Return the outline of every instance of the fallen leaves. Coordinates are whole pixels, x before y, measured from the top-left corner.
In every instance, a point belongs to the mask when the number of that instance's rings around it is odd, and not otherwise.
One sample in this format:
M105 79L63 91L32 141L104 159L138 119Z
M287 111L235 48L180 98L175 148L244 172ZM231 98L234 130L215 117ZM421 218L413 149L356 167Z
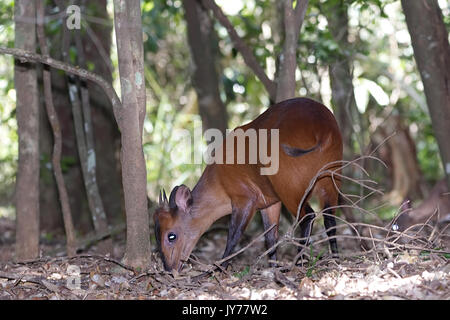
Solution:
M218 272L195 281L183 272L175 276L156 269L137 276L114 267L108 261L98 257L71 259L61 259L36 263L27 266L8 263L0 266L0 298L5 299L127 299L250 299L254 300L279 299L434 299L449 298L450 280L450 268L448 262L423 260L419 258L406 258L411 254L406 252L390 261L386 260L379 264L363 261L346 260L339 264L333 263L315 272L312 277L306 277L305 268L297 267L290 271L273 268L242 268L238 271L226 273ZM80 288L73 289L67 288L67 278L80 276ZM68 272L70 265L78 265L79 273ZM414 269L406 268L408 262L414 262ZM244 272L248 278L237 277Z
M265 249L263 239L257 241L240 255L232 260L230 266L226 270L210 272L214 269L206 262L219 260L224 247L226 234L216 234L209 238L202 239L194 258L186 264L182 272L166 273L158 256L154 255L150 269L137 273L120 262L106 256L85 254L70 258L64 257L46 258L20 263L0 263L0 299L58 300L63 299L138 299L191 299L206 300L223 299L258 300L319 299L323 300L340 299L450 299L450 266L448 257L431 248L448 248L448 245L427 244L426 250L409 250L383 246L384 250L356 253L354 241L339 241L342 254L341 259L333 260L329 255L320 256L321 248L314 248L311 262L305 261L303 265L292 265L292 257L298 253L287 250L279 252L282 261L277 261L279 267L273 268L268 267L267 259L257 259Z

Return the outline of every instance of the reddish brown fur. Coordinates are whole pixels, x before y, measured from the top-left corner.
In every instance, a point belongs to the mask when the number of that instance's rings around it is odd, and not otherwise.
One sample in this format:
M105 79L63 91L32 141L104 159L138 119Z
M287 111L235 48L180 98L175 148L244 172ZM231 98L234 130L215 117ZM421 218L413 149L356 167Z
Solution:
M256 211L261 209L265 230L274 223L278 226L265 236L269 246L276 242L281 203L295 216L300 201L313 178L321 168L332 162L342 160L342 138L333 114L324 105L309 99L297 98L284 101L272 106L253 121L241 127L244 131L250 128L259 129L279 129L279 170L275 175L260 175L261 164L212 164L207 166L197 184L189 195L193 200L191 206L186 206L181 198L177 196L178 192L172 192L171 196L187 209L181 211L179 206L169 208L168 204L162 204L155 214L155 221L159 223L161 244L160 248L167 269L181 268L180 262L187 259L199 238L216 220L228 214L232 213L227 245L224 256L229 255ZM317 196L322 208L331 207L338 205L338 193L332 180L328 174L318 179L310 196ZM318 146L315 150L297 157L287 155L282 149L282 145L306 150ZM173 230L179 233L174 243L166 242L166 235ZM308 206L306 205L301 208L300 218L304 216ZM333 226L334 218L325 221L326 225ZM183 186L183 194L190 190ZM335 169L340 165L336 165L330 169Z

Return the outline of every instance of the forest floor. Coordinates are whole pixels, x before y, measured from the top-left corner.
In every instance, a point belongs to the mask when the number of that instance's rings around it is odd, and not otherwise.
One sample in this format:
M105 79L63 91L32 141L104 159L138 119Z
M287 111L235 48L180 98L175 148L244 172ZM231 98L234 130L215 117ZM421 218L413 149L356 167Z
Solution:
M318 299L322 300L335 299L450 299L450 252L448 231L441 234L435 228L433 233L421 236L416 234L414 239L397 245L397 239L389 241L376 234L377 229L370 231L372 241L364 241L365 249L361 249L361 242L350 236L350 229L345 227L338 230L339 258L333 259L328 253L327 240L321 223L316 223L309 259L300 264L293 264L296 248L288 241L282 244L278 251L279 262L277 267L269 267L267 256L260 256L265 250L263 237L257 237L262 231L253 224L242 240L242 252L234 258L226 270L204 273L214 268L206 262L219 261L226 242L226 231L218 228L202 237L194 253L198 262L188 265L178 274L164 272L158 254L153 253L154 259L149 269L142 272L136 272L119 262L124 249L124 238L114 238L114 251L116 258L95 254L95 247L72 258L64 255L64 242L55 240L41 245L42 257L34 261L13 262L14 242L14 222L3 218L0 221L0 299L78 299L198 299L202 300L225 299ZM52 256L47 254L58 252Z

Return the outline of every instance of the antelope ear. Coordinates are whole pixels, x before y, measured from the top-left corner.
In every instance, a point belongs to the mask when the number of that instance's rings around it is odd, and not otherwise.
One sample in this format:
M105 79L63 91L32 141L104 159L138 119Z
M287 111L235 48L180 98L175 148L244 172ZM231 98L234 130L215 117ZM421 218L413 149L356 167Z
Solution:
M172 208L177 208L182 210L185 212L189 212L193 202L191 191L188 187L184 185L181 185L174 188L171 193L169 201L169 207Z

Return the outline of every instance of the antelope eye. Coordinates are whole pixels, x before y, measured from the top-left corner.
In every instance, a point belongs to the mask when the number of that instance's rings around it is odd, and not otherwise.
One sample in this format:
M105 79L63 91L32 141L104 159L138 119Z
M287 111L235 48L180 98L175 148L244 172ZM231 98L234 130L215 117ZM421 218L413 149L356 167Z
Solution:
M168 238L169 242L173 242L175 241L177 237L176 234L171 232L171 233L168 234Z

